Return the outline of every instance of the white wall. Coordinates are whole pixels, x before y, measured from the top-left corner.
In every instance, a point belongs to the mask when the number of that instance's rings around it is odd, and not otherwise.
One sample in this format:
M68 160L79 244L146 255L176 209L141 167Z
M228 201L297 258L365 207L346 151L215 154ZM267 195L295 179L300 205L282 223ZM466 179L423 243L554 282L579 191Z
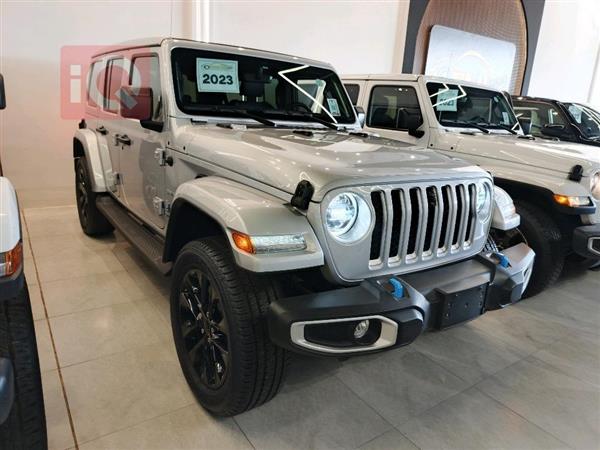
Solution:
M282 1L257 0L253 1L212 1L210 5L210 39L214 42L240 45L283 52L330 62L341 73L385 73L393 70L396 55L402 59L409 0L386 0L339 1L335 0L309 1L286 0Z
M59 65L61 48L66 45L110 45L121 41L144 37L173 34L191 37L190 4L175 2L171 10L171 1L138 2L130 1L114 2L94 1L36 2L0 0L0 72L4 75L8 108L0 112L0 154L4 171L20 190L62 186L72 186L72 137L77 125L77 120L62 120L60 113L60 69Z
M600 107L600 92L594 96L592 91L600 91L593 86L595 66L600 48L600 2L596 0L546 0L529 88L526 94L536 96L555 98L567 101L591 102ZM596 75L596 83L600 82Z

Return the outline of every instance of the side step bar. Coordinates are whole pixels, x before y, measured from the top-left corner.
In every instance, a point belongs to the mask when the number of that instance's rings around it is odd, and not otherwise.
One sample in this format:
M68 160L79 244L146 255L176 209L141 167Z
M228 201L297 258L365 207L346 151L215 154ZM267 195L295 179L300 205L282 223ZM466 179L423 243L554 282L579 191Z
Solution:
M163 241L132 216L129 212L110 196L97 196L96 203L97 207L111 224L122 233L127 240L144 255L155 268L164 275L168 274L171 271L172 263L163 263L162 258L164 245Z

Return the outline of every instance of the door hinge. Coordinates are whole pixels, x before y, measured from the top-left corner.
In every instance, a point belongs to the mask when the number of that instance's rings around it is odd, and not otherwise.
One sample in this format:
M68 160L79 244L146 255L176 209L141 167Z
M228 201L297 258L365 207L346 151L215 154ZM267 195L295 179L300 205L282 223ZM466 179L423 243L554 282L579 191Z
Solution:
M159 216L164 216L167 212L167 206L162 198L158 197L154 197L152 200L152 204L154 205L154 212Z
M114 178L114 184L115 186L122 185L123 183L123 179L122 174L114 172L116 173L113 174Z

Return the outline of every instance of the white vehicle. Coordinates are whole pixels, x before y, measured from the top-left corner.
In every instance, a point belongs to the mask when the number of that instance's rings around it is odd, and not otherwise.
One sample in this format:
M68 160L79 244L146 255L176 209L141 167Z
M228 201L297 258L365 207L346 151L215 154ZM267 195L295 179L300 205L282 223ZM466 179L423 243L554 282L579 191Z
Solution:
M360 75L343 77L344 84L354 104L366 110L365 130L383 136L441 151L448 155L466 159L480 166L492 174L496 185L506 190L514 200L521 219L519 230L495 235L500 247L524 240L531 246L537 255L534 270L526 295L535 295L558 279L567 257L587 266L596 265L600 259L600 153L596 147L543 140L524 135L508 100L501 92L468 83L419 75L403 74L386 75Z
M529 279L534 253L523 242L505 251L504 257L484 249L490 227L510 228L519 222L508 194L497 193L495 203L491 176L472 164L425 149L387 139L364 137L353 107L335 70L325 63L251 49L173 39L160 39L124 44L93 56L87 116L75 133L73 143L78 211L83 232L95 236L117 229L165 274L172 273L171 314L174 341L185 377L202 405L215 414L233 415L264 403L275 395L283 377L287 350L327 356L348 356L381 351L408 344L429 328L444 328L518 301ZM105 92L92 89L100 84Z
M36 340L30 300L24 273L23 243L18 203L15 191L9 180L2 176L2 167L0 163L0 449L47 449L47 443L44 404ZM0 110L5 108L4 83L2 75L0 75Z

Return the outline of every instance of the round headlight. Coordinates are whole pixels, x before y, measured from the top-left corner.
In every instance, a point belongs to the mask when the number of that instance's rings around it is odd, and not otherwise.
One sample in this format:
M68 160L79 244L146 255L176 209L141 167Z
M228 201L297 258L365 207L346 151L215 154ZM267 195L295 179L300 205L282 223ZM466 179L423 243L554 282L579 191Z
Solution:
M478 183L476 186L476 208L478 215L481 219L485 219L489 216L491 208L491 193L489 185L486 183Z
M596 200L600 200L600 172L596 172L591 178L590 183L590 188L592 195Z
M325 216L326 228L331 235L338 240L344 242L354 242L362 238L367 232L369 228L371 220L371 213L369 208L365 201L359 196L353 193L342 193L335 196L330 202L327 208Z

